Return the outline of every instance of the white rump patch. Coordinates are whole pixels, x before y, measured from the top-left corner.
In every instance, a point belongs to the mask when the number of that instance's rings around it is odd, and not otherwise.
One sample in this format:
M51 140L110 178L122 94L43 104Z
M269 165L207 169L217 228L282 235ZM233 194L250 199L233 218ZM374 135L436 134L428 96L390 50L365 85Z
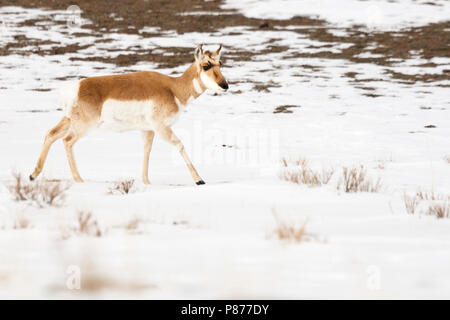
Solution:
M200 75L200 77L204 85L209 89L214 91L218 93L220 93L226 91L222 88L214 81L204 73L202 72Z
M63 109L65 117L69 117L71 109L76 106L77 101L78 97L78 93L79 89L80 81L70 81L65 83L60 87L59 94L59 100L58 104Z
M99 127L104 129L121 132L123 131L138 130L154 130L154 124L152 119L154 111L154 105L151 100L141 101L124 101L109 99L103 103L103 105Z

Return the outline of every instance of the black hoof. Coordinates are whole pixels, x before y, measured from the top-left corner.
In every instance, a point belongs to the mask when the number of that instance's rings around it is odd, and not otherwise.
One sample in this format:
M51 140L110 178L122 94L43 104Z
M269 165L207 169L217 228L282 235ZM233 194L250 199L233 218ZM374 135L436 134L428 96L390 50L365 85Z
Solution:
M203 185L206 183L202 180L199 181L195 183L198 185Z
M29 177L30 181L34 181L35 179L31 174Z

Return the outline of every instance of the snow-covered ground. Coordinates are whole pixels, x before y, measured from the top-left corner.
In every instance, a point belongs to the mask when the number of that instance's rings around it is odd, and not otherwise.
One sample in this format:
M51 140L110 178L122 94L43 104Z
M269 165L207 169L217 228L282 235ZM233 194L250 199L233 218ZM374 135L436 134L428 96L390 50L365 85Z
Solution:
M106 42L72 53L53 56L9 55L0 57L0 283L0 297L23 298L286 298L450 298L450 220L418 213L411 215L406 212L403 195L420 189L448 196L450 192L450 165L444 158L449 155L450 118L449 81L406 84L391 78L386 69L407 74L431 73L419 64L436 63L431 72L441 73L450 67L449 58L410 58L388 67L334 59L306 58L286 58L290 53L303 52L326 45L328 50L342 51L348 44L323 43L296 32L251 30L246 27L230 27L214 33L185 33L181 35L168 31L151 38L125 34L105 34ZM115 50L139 43L143 48L192 47L201 42L223 44L225 48L243 46L255 52L268 45L277 46L290 45L287 51L254 56L251 61L228 60L222 71L231 83L230 92L217 96L207 92L192 104L173 129L180 137L206 185L196 186L177 151L157 138L152 151L150 163L151 186L144 186L140 181L143 145L140 132L115 133L94 131L76 145L75 154L81 175L87 182L71 186L63 206L41 208L12 200L6 186L12 183L12 169L28 175L33 170L46 132L63 117L57 106L57 88L64 83L61 78L125 72L128 68L96 62L70 60L95 54L111 58L123 52ZM252 17L290 18L294 15L316 15L337 26L364 23L361 11L372 5L386 13L380 27L395 28L449 19L448 1L435 1L436 7L421 1L347 1L337 9L332 1L325 1L319 6L316 1L279 1L227 0L223 7L235 8ZM88 44L96 40L88 35L73 37L60 24L47 28L19 25L20 21L47 14L58 15L64 12L9 7L0 9L0 17L4 23L0 42L3 46L16 34L69 44ZM308 159L314 169L335 167L335 173L327 186L311 187L283 181L279 178L282 157ZM347 193L336 190L342 167L363 164L373 179L381 178L382 187L379 193ZM45 178L72 181L62 142L53 145L44 170ZM293 242L278 240L276 216L292 224L305 224L311 241ZM76 233L78 214L83 211L91 213L98 226L99 237ZM137 185L133 193L125 195L108 195L108 189L117 181L135 177ZM363 84L375 98L353 83L348 72L369 80ZM70 289L78 270L81 274L82 290ZM292 113L273 113L281 105L293 105ZM151 70L157 65L142 63L132 67L137 70ZM26 228L16 229L13 224L22 218L30 222ZM186 65L171 69L158 69L164 73L182 73ZM266 90L257 90L254 84L271 84ZM101 289L88 291L90 285Z
M345 0L339 2L338 7L335 0L248 0L244 1L238 0L226 0L225 4L221 6L225 9L239 9L245 16L260 18L289 19L295 16L314 16L328 21L341 27L356 24L363 25L379 29L386 29L393 30L409 26L423 25L434 22L445 21L449 19L450 3L446 0L437 0L433 1L419 0L372 0L368 1L356 0Z

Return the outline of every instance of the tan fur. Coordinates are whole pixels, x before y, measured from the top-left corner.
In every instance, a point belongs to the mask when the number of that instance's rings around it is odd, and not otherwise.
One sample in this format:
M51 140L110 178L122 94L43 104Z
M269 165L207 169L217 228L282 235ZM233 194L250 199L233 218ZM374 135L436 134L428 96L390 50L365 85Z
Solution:
M180 113L180 105L186 105L190 98L198 98L207 88L208 83L218 86L228 85L220 70L219 56L221 47L213 53L204 51L200 45L196 50L195 55L196 61L179 77L172 77L156 72L140 72L129 74L92 77L80 81L77 98L74 104L68 111L67 116L47 134L37 165L30 179L36 178L42 170L50 147L57 140L62 137L74 180L78 182L82 182L76 166L73 154L73 145L92 128L99 125L102 114L104 103L109 100L129 102L138 101L152 101L151 120L155 127L152 131L143 131L144 141L144 162L142 178L145 184L150 183L148 177L148 161L155 132L165 140L177 147L186 163L196 183L203 182L188 157L181 142L171 130L168 120ZM206 64L212 67L206 71L202 69ZM203 83L202 79L207 80L207 84Z

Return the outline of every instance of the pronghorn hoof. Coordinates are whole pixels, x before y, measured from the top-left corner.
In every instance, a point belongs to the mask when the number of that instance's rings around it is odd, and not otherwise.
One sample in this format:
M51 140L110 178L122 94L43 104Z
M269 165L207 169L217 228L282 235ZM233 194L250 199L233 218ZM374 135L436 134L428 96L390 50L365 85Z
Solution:
M34 181L35 179L31 174L29 177L30 181Z
M199 181L195 183L198 185L203 185L206 183L202 180Z

